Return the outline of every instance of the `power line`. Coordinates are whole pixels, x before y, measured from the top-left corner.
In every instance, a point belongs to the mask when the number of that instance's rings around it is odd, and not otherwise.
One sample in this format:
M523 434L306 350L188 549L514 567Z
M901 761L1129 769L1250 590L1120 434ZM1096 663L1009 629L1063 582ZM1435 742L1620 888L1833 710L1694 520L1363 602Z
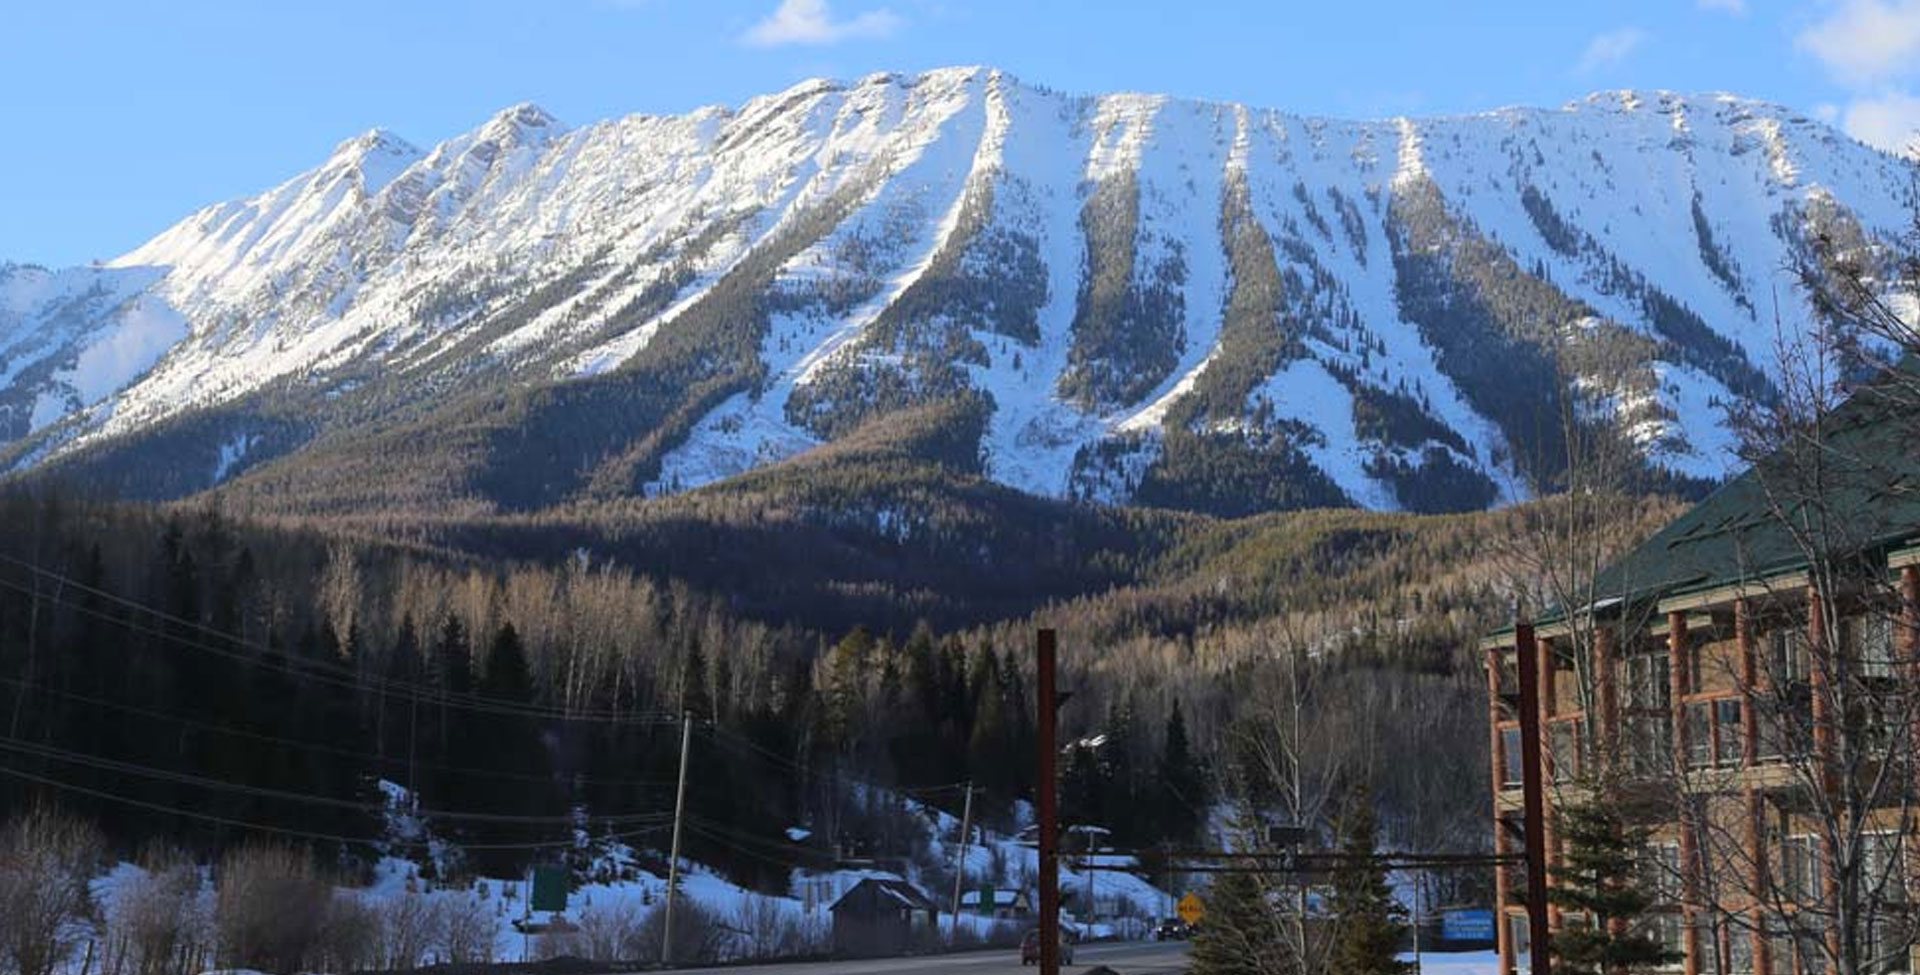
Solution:
M697 823L689 822L688 828L717 844L737 854L774 866L790 869L795 865L792 859L781 859L741 846L721 835L715 833Z
M54 746L41 745L0 736L0 749L81 766L237 794L284 801L324 805L342 809L381 814L394 811L387 805L246 784L94 756ZM652 821L665 819L662 813L574 816L533 816L424 809L407 812L427 818L485 822L563 825L576 824L582 821L609 823Z
M411 694L415 686L375 675L370 675L340 664L285 655L199 621L184 618L110 591L87 585L46 567L1 553L0 561L13 564L71 587L158 619L201 632L266 656L285 656L286 660L304 667L331 672L360 684L374 683L398 687ZM534 708L509 701L468 692L462 693L436 690L432 693L451 699L469 699L482 705L495 705L518 711L542 712L557 717L590 719L596 716L620 715L612 710L584 711ZM21 588L16 584L0 582L31 596L61 602L58 596ZM197 643L190 643L210 652L231 656L231 652ZM63 601L62 604L84 612L88 608ZM156 635L172 637L177 635L162 632ZM116 617L104 616L107 620L119 622Z
M473 694L458 694L438 688L423 687L287 654L282 651L251 644L229 634L223 637L254 652L246 654L210 645L164 629L141 626L133 621L88 606L68 598L0 579L1 587L99 619L134 632L253 666L264 666L301 680L309 680L356 693L367 692L439 707L449 707L469 712L556 721L617 724L661 724L676 720L656 711L625 713L607 709L573 711L519 704ZM128 602L136 608L169 622L178 619ZM182 625L197 626L189 621L180 621ZM311 672L301 673L300 667L310 668Z
M425 841L377 840L282 827L233 819L115 794L48 778L1 765L0 773L55 789L161 813L232 827L317 841L347 844L383 844L390 847L427 848L431 845ZM563 841L527 843L460 843L462 850L525 850L570 849L576 846L576 841ZM664 825L604 834L603 839L625 839L662 831Z
M263 742L293 748L399 766L413 765L470 777L532 782L548 782L549 777L402 758L278 736L202 721L149 708L76 693L0 676L0 684L31 690L37 696L52 696L88 705L171 723L214 734ZM671 789L672 783L659 780L609 778L572 774L564 777L569 780L602 785L635 786L656 789Z
M747 832L723 823L690 813L688 817L690 825L701 827L705 831L721 833L734 837L740 842L756 844L765 849L775 850L785 853L793 852L795 847L772 839Z

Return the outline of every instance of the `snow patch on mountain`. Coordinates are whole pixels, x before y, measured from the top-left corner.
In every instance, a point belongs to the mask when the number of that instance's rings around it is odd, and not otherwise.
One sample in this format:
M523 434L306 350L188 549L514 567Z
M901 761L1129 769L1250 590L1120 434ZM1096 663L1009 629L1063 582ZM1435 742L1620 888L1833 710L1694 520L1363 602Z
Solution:
M1325 436L1305 453L1359 504L1393 507L1393 491L1366 473L1367 458L1410 451L1357 434L1357 399L1391 393L1446 430L1451 459L1499 486L1501 501L1524 495L1498 417L1483 416L1428 336L1403 316L1390 206L1399 194L1431 186L1450 217L1599 321L1642 337L1656 352L1640 388L1608 392L1652 459L1683 475L1711 478L1727 470L1729 375L1769 369L1779 324L1792 334L1810 319L1786 270L1813 208L1856 221L1869 241L1892 241L1910 226L1914 167L1784 108L1722 95L1606 91L1556 109L1512 109L1446 118L1351 122L1149 95L1064 96L980 67L801 84L745 103L669 117L637 115L570 129L534 105L517 105L425 151L379 129L342 142L320 165L252 198L207 207L105 267L55 271L0 266L0 444L16 467L253 394L389 382L431 402L493 382L538 384L610 373L679 328L730 274L817 222L827 202L853 204L771 274L778 301L759 345L759 387L721 400L661 462L654 490L692 487L786 458L822 442L788 407L822 391L921 378L875 328L956 239L969 193L991 200L964 259L969 286L1016 270L1008 240L1034 249L1031 334L933 316L978 347L954 370L990 408L980 449L990 478L1035 493L1124 499L1166 442L1166 425L1212 370L1239 367L1220 332L1232 283L1220 234L1227 179L1244 182L1253 218L1270 236L1292 316L1275 328L1304 330L1307 359L1290 350L1230 423L1251 424L1262 405ZM1080 217L1102 184L1138 181L1133 281L1179 266L1177 335L1121 403L1063 395L1090 249ZM1115 466L1076 486L1076 459L1104 447ZM1673 307L1701 325L1675 330ZM1578 233L1570 244L1543 213Z

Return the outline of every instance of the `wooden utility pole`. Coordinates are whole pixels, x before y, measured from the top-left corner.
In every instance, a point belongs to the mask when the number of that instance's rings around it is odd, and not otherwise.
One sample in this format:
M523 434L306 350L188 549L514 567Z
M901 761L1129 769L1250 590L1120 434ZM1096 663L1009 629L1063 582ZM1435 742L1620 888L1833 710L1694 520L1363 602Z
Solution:
M1036 783L1040 910L1038 930L1040 975L1059 975L1060 967L1057 782L1056 765L1056 632L1051 629L1039 629L1037 637L1037 732L1038 766Z
M964 885L967 848L970 840L971 810L973 795L973 787L970 780L966 785L965 798L959 837L959 850L957 858L952 907L953 916L950 933L950 941L957 939L958 919L960 915L962 893ZM983 909L990 911L994 905L982 904Z
M1524 822L1524 838L1527 884L1526 902L1530 945L1532 958L1531 975L1550 975L1550 933L1548 921L1544 786L1542 773L1541 710L1538 655L1532 623L1518 622L1515 626L1515 645L1518 668Z
M681 851L682 829L686 794L692 712L683 712L683 729L673 830L672 834L669 873L664 910L661 962L664 967L672 965L672 947L674 924L674 908L676 897Z

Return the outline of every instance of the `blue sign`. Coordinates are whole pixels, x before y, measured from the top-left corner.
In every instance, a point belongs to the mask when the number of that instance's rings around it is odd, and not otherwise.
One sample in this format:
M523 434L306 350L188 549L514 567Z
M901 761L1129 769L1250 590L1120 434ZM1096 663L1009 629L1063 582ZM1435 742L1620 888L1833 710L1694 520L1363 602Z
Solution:
M1495 913L1490 909L1455 909L1442 912L1441 920L1441 937L1445 942L1494 942L1496 938Z

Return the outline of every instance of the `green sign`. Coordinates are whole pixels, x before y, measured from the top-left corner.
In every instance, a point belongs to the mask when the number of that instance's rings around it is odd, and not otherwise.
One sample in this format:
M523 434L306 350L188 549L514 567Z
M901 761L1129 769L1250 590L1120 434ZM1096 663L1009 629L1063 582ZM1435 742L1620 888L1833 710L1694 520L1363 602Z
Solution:
M568 868L559 866L542 866L533 868L532 891L530 901L531 909L538 911L557 912L566 910L570 883Z

